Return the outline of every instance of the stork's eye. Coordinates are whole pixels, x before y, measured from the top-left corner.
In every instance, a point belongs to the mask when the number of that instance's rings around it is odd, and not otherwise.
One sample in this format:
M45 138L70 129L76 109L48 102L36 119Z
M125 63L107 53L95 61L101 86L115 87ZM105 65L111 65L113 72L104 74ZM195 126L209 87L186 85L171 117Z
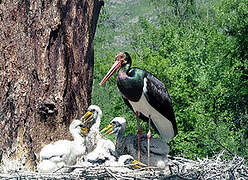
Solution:
M127 61L123 58L125 58L125 55L123 54L118 57L120 57L119 60L120 60L122 64L127 64Z
M124 54L120 54L119 57L119 61L120 59L123 63L125 56Z
M116 122L114 121L110 123L111 125L115 126L116 124Z

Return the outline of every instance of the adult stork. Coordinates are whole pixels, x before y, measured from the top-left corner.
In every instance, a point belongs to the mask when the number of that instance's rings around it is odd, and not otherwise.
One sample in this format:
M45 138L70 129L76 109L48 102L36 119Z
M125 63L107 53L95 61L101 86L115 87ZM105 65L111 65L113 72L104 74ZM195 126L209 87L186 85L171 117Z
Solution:
M117 79L117 85L122 95L124 101L132 110L136 115L138 130L138 148L139 154L138 158L140 161L140 143L142 134L140 126L139 119L149 122L149 129L147 134L148 138L148 148L151 134L150 127L150 121L155 130L160 134L164 141L168 142L176 136L177 132L177 127L175 117L171 100L169 95L163 83L153 75L145 70L135 67L131 68L132 61L130 55L126 52L122 52L116 56L115 62L109 71L100 83L102 86L111 76L118 68ZM148 166L149 164L149 149L148 151Z

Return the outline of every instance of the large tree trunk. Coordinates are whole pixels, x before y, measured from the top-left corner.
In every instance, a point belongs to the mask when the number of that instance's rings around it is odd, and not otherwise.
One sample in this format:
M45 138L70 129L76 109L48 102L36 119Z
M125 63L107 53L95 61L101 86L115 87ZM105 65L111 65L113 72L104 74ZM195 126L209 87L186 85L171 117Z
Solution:
M52 1L38 0L0 0L0 159L2 170L12 170L17 169L34 170L38 161L39 151L44 145L60 139L71 138L68 130L68 126L73 118L79 117L86 109L90 103L93 77L93 42L97 20L103 1L99 0L56 0Z

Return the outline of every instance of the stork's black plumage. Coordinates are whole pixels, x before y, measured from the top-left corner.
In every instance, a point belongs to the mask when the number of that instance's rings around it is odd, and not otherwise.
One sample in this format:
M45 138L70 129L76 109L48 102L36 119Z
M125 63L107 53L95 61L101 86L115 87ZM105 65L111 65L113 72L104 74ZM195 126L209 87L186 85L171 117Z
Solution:
M116 70L120 68L117 75L117 85L123 97L125 103L131 108L134 113L139 112L139 116L142 120L147 121L150 115L152 125L156 131L160 134L165 141L170 141L177 133L177 127L172 104L170 97L164 85L160 80L150 73L145 70L137 68L131 68L131 59L130 55L126 52L121 52L116 58L116 60L112 67L104 78L101 82L100 85L106 82Z

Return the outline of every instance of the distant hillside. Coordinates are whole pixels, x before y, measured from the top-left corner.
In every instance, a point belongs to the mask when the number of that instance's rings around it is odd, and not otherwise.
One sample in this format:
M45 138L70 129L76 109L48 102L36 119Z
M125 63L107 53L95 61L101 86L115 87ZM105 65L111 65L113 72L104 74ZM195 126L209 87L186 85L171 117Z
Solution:
M109 49L116 48L121 51L122 50L129 50L129 43L128 38L129 40L128 34L131 33L130 30L131 26L138 21L139 17L143 17L154 20L156 17L156 13L153 6L150 2L152 0L105 0L104 8L102 9L102 13L105 17L104 21L101 17L97 28L95 45L96 45L95 51L97 52L101 49Z

